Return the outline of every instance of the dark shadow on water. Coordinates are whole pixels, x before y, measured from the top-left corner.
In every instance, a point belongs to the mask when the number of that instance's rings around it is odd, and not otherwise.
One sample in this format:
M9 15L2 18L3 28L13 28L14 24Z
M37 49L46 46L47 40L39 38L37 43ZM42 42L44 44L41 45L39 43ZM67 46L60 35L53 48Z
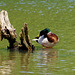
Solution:
M28 53L26 52L31 53L32 53L36 50L27 51L29 50L25 50L19 49L21 50L17 49L7 49L7 51L11 52L15 52L24 53Z

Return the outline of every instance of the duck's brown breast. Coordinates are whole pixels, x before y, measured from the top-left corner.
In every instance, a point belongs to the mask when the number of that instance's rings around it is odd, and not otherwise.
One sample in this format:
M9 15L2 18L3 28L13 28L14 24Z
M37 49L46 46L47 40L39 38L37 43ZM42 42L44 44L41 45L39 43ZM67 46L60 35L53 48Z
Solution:
M48 41L52 43L52 42L57 43L58 41L58 36L56 34L52 33L48 33L47 36Z

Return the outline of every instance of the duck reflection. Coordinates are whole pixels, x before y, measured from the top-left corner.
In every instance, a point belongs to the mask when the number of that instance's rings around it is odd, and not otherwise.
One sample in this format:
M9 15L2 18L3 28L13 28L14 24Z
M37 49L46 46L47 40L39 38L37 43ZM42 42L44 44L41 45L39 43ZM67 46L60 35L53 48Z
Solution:
M58 55L58 51L56 49L46 48L44 49L43 49L40 55L39 62L38 61L38 66L37 67L41 66L40 67L41 69L40 70L40 74L41 74L45 75L50 73L50 75L52 71L53 72L57 70L55 67L56 65Z
M42 50L42 54L44 61L44 62L49 63L53 63L51 64L56 63L52 61L55 61L57 59L58 53L56 49L55 49L46 48Z

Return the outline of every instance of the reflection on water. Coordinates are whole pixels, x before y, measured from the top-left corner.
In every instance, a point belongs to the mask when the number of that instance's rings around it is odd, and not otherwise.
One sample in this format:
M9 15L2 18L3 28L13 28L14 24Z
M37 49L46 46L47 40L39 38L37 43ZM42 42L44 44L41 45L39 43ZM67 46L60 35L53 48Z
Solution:
M44 63L42 64L47 64L47 63L51 64L55 64L56 63L52 61L55 61L58 55L56 54L58 54L57 50L53 49L49 49L45 48L47 49L42 50L42 52L40 56L39 55L40 62Z
M50 70L51 72L54 68L52 67L56 65L57 55L58 57L57 53L58 54L57 50L53 49L46 49L38 51L37 51L33 53L30 53L26 52L28 53L18 52L8 52L10 53L6 56L4 56L0 55L0 75L8 75L15 74L13 73L18 71L18 73L25 74L43 74L44 75L49 73L50 75Z
M12 52L10 52L8 56L2 56L1 54L0 59L1 57L0 62L0 67L1 65L0 70L0 75L8 75L12 73L12 69L13 71L15 67L15 63L16 64L14 60L15 58L15 54Z
M1 52L0 50L0 75L15 75L13 74L20 75L18 74L22 75L20 74L29 75L27 74L37 75L45 75L50 74L48 75L52 74L50 75L56 75L56 73L58 73L57 75L61 75L60 73L61 71L64 75L66 71L67 74L69 71L73 71L74 73L75 69L74 63L75 61L73 60L75 57L74 58L75 52L75 50L69 50L66 52L65 52L66 50L64 49L59 49L59 51L55 49L52 49L46 48L44 49L36 50L32 53L26 52L22 52L16 51L12 52L8 51L4 52L3 51ZM63 72L64 70L64 74Z
M45 75L48 74L53 74L53 71L58 70L56 69L55 68L57 60L58 53L56 49L47 49L47 48L41 51L43 52L39 53L41 54L37 56L39 57L37 57L39 61L38 62L36 67L40 69L39 74Z
M20 73L25 73L23 74L31 73L35 73L30 71L29 72L29 67L30 61L29 63L30 59L29 61L30 57L30 53L26 53L26 54L21 53L21 69Z

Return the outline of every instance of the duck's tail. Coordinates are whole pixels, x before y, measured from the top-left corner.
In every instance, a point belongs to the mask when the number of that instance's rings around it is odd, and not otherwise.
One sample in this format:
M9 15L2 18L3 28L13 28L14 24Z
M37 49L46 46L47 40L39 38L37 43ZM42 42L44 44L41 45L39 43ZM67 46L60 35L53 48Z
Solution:
M36 38L31 40L34 41L38 42L39 37L34 37Z
M38 41L38 39L32 39L32 41Z
M38 42L38 39L32 39L32 41L34 41Z

